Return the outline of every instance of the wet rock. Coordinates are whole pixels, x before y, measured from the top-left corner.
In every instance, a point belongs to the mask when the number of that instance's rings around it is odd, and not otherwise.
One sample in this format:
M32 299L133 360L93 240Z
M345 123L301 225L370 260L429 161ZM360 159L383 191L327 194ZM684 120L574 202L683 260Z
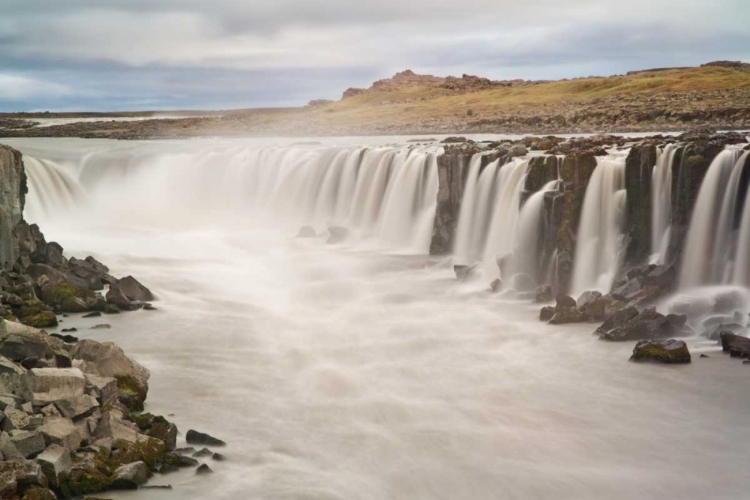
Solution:
M187 444L191 444L207 446L224 446L227 444L221 440L204 433L199 432L191 429L187 432L186 437Z
M524 156L529 153L525 145L521 144L514 144L510 149L508 153L509 157L517 157Z
M639 312L635 307L629 306L617 312L608 318L606 320L596 331L597 334L602 334L620 327L626 324L634 318L638 316Z
M130 301L147 302L155 300L155 298L151 291L143 285L132 276L127 276L119 280L114 284L110 285L110 289L115 288L120 290Z
M111 325L109 324L103 323L105 324L98 324L90 328L94 330L111 329Z
M615 289L613 289L611 294L614 298L622 300L627 302L633 300L636 296L642 289L642 284L640 280L636 278L629 281L623 285Z
M314 228L310 226L305 226L301 227L296 237L299 238L314 238L318 235L317 234Z
M542 285L536 289L536 293L535 300L536 303L545 303L553 301L553 289L551 285Z
M730 332L722 332L720 335L720 341L724 352L728 352L733 357L750 358L750 338L740 336Z
M82 315L83 318L88 318L99 317L103 314L102 313L98 311L93 312Z
M208 448L204 448L192 454L193 458L198 458L210 456L213 454Z
M136 489L148 481L149 473L148 469L145 463L140 461L124 465L123 465L116 469L114 473L114 479L112 483L112 488L117 489Z
M576 300L567 295L558 295L556 298L556 308L576 308L577 306Z
M209 474L213 472L211 468L206 464L201 464L196 470L196 474L200 475Z
M574 307L556 307L554 314L549 321L550 324L564 324L585 322L588 320L583 313Z
M705 354L700 354L700 358L709 358L709 356Z
M575 303L577 307L583 307L588 304L602 297L601 293L597 291L587 291L582 293Z
M211 457L213 459L211 460L220 461L225 461L226 459L226 458L223 454L219 453L213 453Z
M90 311L97 305L97 296L89 289L70 283L64 281L54 284L50 284L42 288L40 300L58 312L73 313L78 313Z
M546 306L541 309L540 314L540 320L543 321L549 321L555 314L555 308L551 306Z
M632 355L630 359L633 361L654 361L662 363L674 364L679 363L691 363L691 355L685 342L672 339L662 341L644 340L638 342L635 347Z
M600 334L600 338L604 340L615 341L635 340L646 339L648 340L668 338L678 332L668 318L652 309L648 309L639 313L624 323L616 326L610 329L603 328L604 325L597 330Z
M498 277L497 279L493 280L490 285L490 292L494 294L496 294L500 292L502 288L502 282Z

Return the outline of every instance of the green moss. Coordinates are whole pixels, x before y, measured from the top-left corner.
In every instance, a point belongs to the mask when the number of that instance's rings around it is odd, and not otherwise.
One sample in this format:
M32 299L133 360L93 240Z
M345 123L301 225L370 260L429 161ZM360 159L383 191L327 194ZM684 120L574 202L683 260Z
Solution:
M123 465L139 461L143 461L148 466L149 470L157 470L162 463L166 453L165 443L155 438L150 438L134 443L120 440L115 443L115 449L107 461L107 465L109 469L114 470Z
M85 305L86 299L95 299L96 295L91 291L70 283L58 283L60 284L50 285L41 289L41 299L46 304L59 309L60 311L74 313L87 311L91 308Z
M104 491L110 487L112 482L110 478L98 471L93 471L74 469L70 473L62 475L58 479L60 492L64 498L69 499L77 496Z
M57 316L53 312L47 311L43 311L36 314L19 318L20 322L28 326L36 328L49 328L58 326Z
M119 398L122 403L126 405L129 410L134 411L143 411L143 404L146 399L147 395L146 389L139 384L133 377L127 376L116 376L119 393Z
M22 500L56 500L55 496L49 489L36 486L33 486L25 492Z

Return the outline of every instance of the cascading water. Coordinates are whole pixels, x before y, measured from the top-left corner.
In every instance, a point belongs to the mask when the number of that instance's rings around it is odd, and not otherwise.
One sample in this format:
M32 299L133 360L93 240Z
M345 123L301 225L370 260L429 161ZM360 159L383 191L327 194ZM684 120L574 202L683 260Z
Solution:
M587 186L579 227L573 272L572 291L575 295L587 290L608 291L621 264L623 256L623 228L627 198L624 181L625 157L597 157L598 163Z
M750 222L740 216L750 209L739 207L739 201L746 199L745 194L747 187L743 175L748 153L732 148L720 152L710 165L702 184L694 207L686 242L679 283L681 289L685 289L703 285L729 283L735 282L744 283L748 268L747 260L750 247ZM740 250L736 252L737 230L740 226ZM738 272L736 278L733 277L735 264Z
M545 193L558 190L560 181L555 180L547 183L542 189L530 196L522 208L519 217L517 246L513 253L510 266L511 274L525 274L531 277L537 283L548 281L549 271L542 266L540 260L539 242L542 224Z
M671 198L673 163L678 148L678 144L669 144L657 151L657 161L652 173L651 195L652 199L651 253L651 262L658 264L666 262L671 230Z
M426 253L430 242L438 187L436 157L439 147L308 147L262 148L243 147L174 149L164 145L142 146L135 151L108 150L84 156L72 174L53 162L26 156L31 192L27 213L28 220L39 221L73 209L86 199L103 209L99 215L127 220L137 214L147 219L149 213L158 213L163 223L218 224L224 219L232 223L243 222L260 214L288 223L290 232L295 226L310 225L320 232L333 224L344 226L355 232L360 240L372 240L374 244L417 253Z

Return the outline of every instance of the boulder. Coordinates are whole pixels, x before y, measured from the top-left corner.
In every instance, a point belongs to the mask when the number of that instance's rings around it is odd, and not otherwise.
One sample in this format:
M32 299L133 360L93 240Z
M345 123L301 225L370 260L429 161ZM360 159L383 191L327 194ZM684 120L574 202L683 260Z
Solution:
M219 439L213 437L207 434L196 431L191 429L187 433L186 438L187 444L192 444L206 446L224 446L227 444L225 442Z
M500 292L502 288L502 281L498 278L497 278L490 283L490 292L494 294L496 294Z
M88 289L68 282L63 281L55 284L48 284L41 289L41 300L55 310L60 312L71 313L77 313L90 311L100 303L95 293Z
M133 303L130 299L129 300L122 290L115 286L111 286L106 295L106 301L108 305L115 306L118 310L129 311L133 311L139 309L140 307L137 303Z
M113 377L103 377L87 373L84 376L86 380L86 391L93 395L101 406L111 406L116 403L118 396L117 380Z
M529 153L525 145L521 144L514 144L510 149L508 153L509 157L515 157L524 156Z
M9 499L16 498L16 493L25 490L34 486L46 486L47 482L42 472L40 465L34 462L21 460L6 460L0 462L0 498Z
M26 371L23 367L18 365L7 358L0 356L0 375L2 374L19 375L17 376L23 375Z
M576 300L567 295L561 295L556 296L556 308L576 308L577 306Z
M36 368L30 370L25 377L27 391L27 398L36 406L43 406L63 400L76 400L84 395L85 385L85 378L78 368Z
M550 324L564 324L586 322L587 319L583 312L573 307L556 307L554 314L549 321Z
M43 472L47 478L51 480L54 485L58 484L58 476L66 474L71 470L72 464L70 451L60 445L52 444L44 450L41 454L36 457L36 461L41 467Z
M30 423L30 415L23 410L11 408L6 408L3 412L5 418L2 421L2 430L6 432L10 432L14 430L28 430Z
M18 430L18 429L10 432L10 440L22 456L27 459L37 455L45 450L45 439L39 431L32 431Z
M4 320L0 320L0 354L13 361L18 363L26 359L43 359L53 357L55 352L59 352L64 350L64 343L60 340L53 337L35 328L17 323Z
M99 406L97 399L93 396L86 394L75 398L70 398L59 400L55 403L55 405L61 416L75 420L86 417L96 410Z
M78 449L83 438L80 430L71 420L61 417L47 417L39 431L42 435L47 446L54 444L59 445L72 452Z
M602 297L601 293L597 291L584 291L576 301L576 307L583 307L587 304Z
M723 352L728 352L733 357L750 358L750 338L737 335L731 332L720 332L720 340Z
M136 489L148 481L149 473L148 469L145 463L141 461L123 465L116 469L114 473L114 478L112 484L112 488L117 489Z
M655 309L648 309L641 312L636 316L624 323L609 329L600 328L600 338L604 340L614 341L637 340L646 339L648 340L669 338L680 330L674 326L672 322L663 315L655 311Z
M131 301L146 302L156 300L151 291L131 276L126 276L110 286L110 291L113 287L118 289Z
M0 435L0 452L5 460L21 460L25 458L18 450L7 432L2 432Z
M130 422L123 420L116 412L110 411L104 411L95 430L92 434L92 438L98 440L105 439L110 439L114 442L121 441L132 443L147 441L149 438L140 432L136 425Z
M611 291L614 298L628 302L634 299L639 292L640 292L642 288L642 284L640 280L636 278L629 281L623 285Z
M213 472L213 470L206 464L201 464L196 470L196 474L199 475L209 474Z
M604 323L596 330L596 334L602 334L620 327L636 317L639 313L635 307L629 306L618 311L606 319Z
M453 267L456 278L460 281L463 281L475 275L475 270L479 267L475 264L476 265L454 265Z
M120 400L131 409L142 410L147 394L149 373L147 369L136 362L129 359L119 347L113 343L101 343L90 340L81 340L69 351L74 359L86 361L86 372L105 377L114 377L117 381Z
M652 361L671 364L682 363L691 363L691 355L685 342L672 339L662 341L644 340L638 342L635 347L630 361Z
M551 306L545 306L547 307L543 307L540 311L540 320L543 321L548 321L554 316L555 312L555 308Z

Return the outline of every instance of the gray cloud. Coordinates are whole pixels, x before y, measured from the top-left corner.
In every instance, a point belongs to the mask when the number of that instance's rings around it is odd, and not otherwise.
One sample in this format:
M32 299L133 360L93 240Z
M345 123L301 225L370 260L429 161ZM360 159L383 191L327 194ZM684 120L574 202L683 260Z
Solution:
M53 107L141 107L148 101L159 107L202 107L298 104L315 97L336 97L347 86L361 85L406 68L438 74L474 73L496 78L553 78L616 73L647 67L696 64L713 59L750 59L750 36L746 28L750 19L745 0L687 0L675 1L635 0L511 1L487 0L382 0L378 2L339 0L277 0L273 2L224 0L5 0L0 26L0 108L13 109L38 103ZM29 81L27 93L18 92L19 81Z

